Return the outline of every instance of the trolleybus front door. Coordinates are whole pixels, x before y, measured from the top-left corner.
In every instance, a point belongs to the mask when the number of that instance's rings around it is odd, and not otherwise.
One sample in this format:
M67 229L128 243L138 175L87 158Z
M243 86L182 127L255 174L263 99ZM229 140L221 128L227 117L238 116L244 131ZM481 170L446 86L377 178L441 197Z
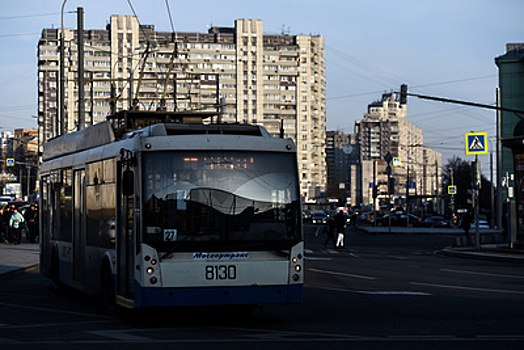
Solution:
M85 214L85 169L74 171L74 216L74 227L73 246L74 244L73 272L74 280L82 284L84 282L85 270L85 247L86 243Z
M131 184L124 180L126 174L134 176L134 172L124 169L128 167L122 166L122 162L118 162L118 168L117 199L117 216L118 220L117 225L116 253L117 257L117 295L125 298L129 300L133 300L135 262L134 264L135 252L134 217L135 208L134 199L135 201L134 188L129 189L129 186L134 187L134 180Z

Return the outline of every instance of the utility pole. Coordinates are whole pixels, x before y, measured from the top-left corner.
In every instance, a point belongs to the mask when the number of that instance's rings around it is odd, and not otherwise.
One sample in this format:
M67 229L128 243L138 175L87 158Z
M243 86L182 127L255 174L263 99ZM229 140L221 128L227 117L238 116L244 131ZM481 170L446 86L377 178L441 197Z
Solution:
M435 193L436 197L437 211L440 215L441 211L440 200L439 181L438 171L439 169L438 160L435 160L435 169L436 187Z
M501 117L501 110L499 109L497 112L497 122L496 155L497 169L496 173L497 185L497 203L496 207L497 221L496 229L503 230L502 218L503 214L502 182L502 156ZM498 87L496 90L496 106L500 107L500 90Z
M84 85L84 37L83 8L78 6L77 11L77 35L78 57L78 94L79 98L78 113L78 125L77 129L80 130L85 127L85 108Z
M455 217L455 203L454 194L451 194L451 205L452 221L452 223ZM454 171L452 167L449 168L450 174L451 186L454 186L454 176L453 171Z
M474 207L475 232L475 247L478 251L480 248L480 237L478 224L479 216L479 193L481 186L480 180L481 182L480 164L478 159L478 155L475 155L474 174L475 175L474 180L474 199L473 203Z
M65 118L65 71L64 67L65 63L65 44L64 33L63 16L65 5L68 0L64 0L61 7L61 18L60 41L60 61L59 74L60 78L59 91L59 113L58 118L55 122L55 136L59 136L64 134L65 126L64 128Z

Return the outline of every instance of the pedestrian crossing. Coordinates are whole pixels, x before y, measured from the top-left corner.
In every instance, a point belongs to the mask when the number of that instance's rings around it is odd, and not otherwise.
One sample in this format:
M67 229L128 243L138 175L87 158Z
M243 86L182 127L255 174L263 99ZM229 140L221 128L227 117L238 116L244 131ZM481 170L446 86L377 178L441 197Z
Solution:
M304 251L307 260L309 254L309 256L317 254L322 254L329 253L327 254L337 255L342 253L347 256L350 256L356 258L357 258L361 257L357 254L344 250L327 248L325 249L320 249L316 250L308 249L304 249Z

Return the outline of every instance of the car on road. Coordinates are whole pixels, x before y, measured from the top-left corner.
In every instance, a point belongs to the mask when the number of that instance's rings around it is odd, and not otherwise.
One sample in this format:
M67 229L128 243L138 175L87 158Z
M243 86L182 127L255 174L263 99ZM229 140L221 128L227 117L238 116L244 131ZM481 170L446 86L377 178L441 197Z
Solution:
M311 222L314 224L325 224L327 220L327 216L325 212L323 211L315 211L312 216L311 218Z
M424 219L421 224L422 227L435 228L450 228L451 224L444 217L440 216L429 216Z
M397 212L395 213L391 213L391 222L391 226L403 226L405 227L408 221L408 215L409 217L409 222L410 226L419 227L422 221L421 218L413 214L407 214L403 212ZM371 221L372 224L376 224L376 226L389 226L389 215L387 214L379 218Z

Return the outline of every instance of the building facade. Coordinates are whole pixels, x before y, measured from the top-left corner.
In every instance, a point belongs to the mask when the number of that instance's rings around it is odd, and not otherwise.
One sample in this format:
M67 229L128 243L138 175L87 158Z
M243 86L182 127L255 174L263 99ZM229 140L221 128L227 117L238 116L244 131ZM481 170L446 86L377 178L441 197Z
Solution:
M84 37L84 78L78 79L78 55L77 30L65 29L65 111L64 125L60 125L58 89L60 84L59 69L59 29L44 29L38 47L39 67L39 132L43 142L59 134L63 128L67 133L79 129L78 85L84 83L85 109L85 124L93 124L103 120L112 111L136 108L149 110L164 109L171 111L198 110L220 110L222 121L260 124L275 136L283 135L292 138L297 143L301 191L302 197L313 198L326 190L325 136L325 83L324 41L322 36L302 35L264 35L262 20L238 19L232 28L212 27L207 33L157 32L152 25L140 25L137 16L112 16L106 30L86 30Z
M326 196L329 198L335 198L339 199L340 204L352 204L351 198L356 198L351 193L355 186L352 180L352 173L355 172L355 166L359 164L359 147L355 140L355 135L346 134L341 131L326 131L326 153L327 175L327 185Z
M419 203L424 203L430 200L438 207L440 189L441 165L441 154L423 144L423 131L407 120L407 112L406 103L401 100L399 94L391 93L385 93L380 100L372 103L368 106L368 110L363 119L355 122L355 135L360 149L360 175L354 175L354 182L358 187L355 200L363 205L371 205L378 209L379 203L387 200L389 194L399 204L404 204L407 197L411 200L420 199ZM387 173L387 154L397 159L390 164L391 172L389 183Z
M504 179L500 188L500 197L498 205L498 212L503 212L499 219L498 225L506 228L510 242L516 242L519 246L524 246L524 113L505 110L500 112L500 122L499 135L504 147L499 152L499 163L497 174L498 179ZM512 43L506 45L506 53L494 59L499 71L499 106L516 111L524 111L524 43Z

